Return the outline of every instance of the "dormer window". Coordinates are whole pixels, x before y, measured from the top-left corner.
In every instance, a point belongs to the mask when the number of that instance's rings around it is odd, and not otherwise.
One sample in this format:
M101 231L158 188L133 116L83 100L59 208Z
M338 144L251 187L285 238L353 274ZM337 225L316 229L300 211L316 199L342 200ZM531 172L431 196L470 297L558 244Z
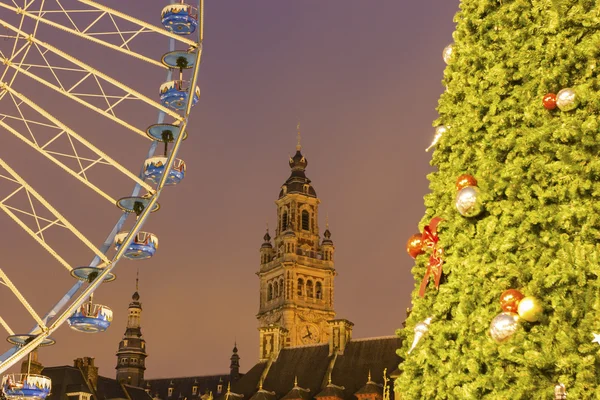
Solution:
M168 397L171 397L173 393L173 388L169 387L171 388L168 388Z
M218 394L222 393L223 385L221 384L220 383L217 387L217 392Z
M192 395L197 395L198 387L194 385L192 388Z
M309 192L309 185L303 185L303 193L308 194Z
M308 211L307 210L303 210L301 214L302 228L302 229L307 231L310 230L310 216Z

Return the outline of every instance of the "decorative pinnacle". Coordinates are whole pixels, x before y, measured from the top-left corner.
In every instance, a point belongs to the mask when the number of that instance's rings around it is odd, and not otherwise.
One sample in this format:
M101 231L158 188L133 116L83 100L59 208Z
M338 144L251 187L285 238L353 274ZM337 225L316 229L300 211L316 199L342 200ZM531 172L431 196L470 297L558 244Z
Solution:
M229 383L228 381L227 392L227 393L231 393L230 381Z
M299 151L301 150L301 137L300 126L300 122L298 122L297 127L297 141L296 150Z
M263 388L263 379L261 378L259 382L259 390L262 390Z
M366 383L370 383L371 381L371 371L369 368L368 375L368 382Z
M138 267L136 275L136 292L140 291L139 290L139 267Z
M329 229L329 223L328 212L326 215L326 229Z
M298 387L298 383L297 374L295 377L294 383L294 387Z

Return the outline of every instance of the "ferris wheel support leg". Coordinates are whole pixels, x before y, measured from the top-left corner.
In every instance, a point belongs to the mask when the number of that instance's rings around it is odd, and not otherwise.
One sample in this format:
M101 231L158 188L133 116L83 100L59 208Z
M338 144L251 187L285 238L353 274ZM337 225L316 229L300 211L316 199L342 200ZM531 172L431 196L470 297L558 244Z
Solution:
M5 285L9 288L38 324L42 331L46 331L48 329L40 317L31 306L20 292L4 272L0 268L0 278Z

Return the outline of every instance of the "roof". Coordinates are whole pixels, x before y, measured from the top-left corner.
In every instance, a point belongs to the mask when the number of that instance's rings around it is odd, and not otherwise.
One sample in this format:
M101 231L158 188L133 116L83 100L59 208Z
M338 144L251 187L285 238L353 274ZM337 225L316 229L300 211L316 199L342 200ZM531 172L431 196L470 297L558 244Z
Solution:
M212 392L215 399L226 392L228 383L230 382L230 374L222 374L220 375L183 377L179 378L149 379L145 380L146 388L149 388L151 396L165 400L170 399L176 400L181 398L196 399L208 392ZM174 389L169 397L169 388ZM197 387L194 394L194 387Z
M369 394L377 394L381 396L383 395L383 385L377 384L371 381L368 381L360 390L355 393L356 395Z
M290 158L289 164L292 171L290 176L283 185L287 189L284 191L283 187L279 194L279 199L290 193L300 193L312 197L316 197L316 192L310 183L312 182L305 176L305 169L307 165L306 158L301 153L299 148L293 158ZM308 187L306 191L303 189L306 184Z
M326 397L334 397L342 399L344 398L344 389L346 389L342 386L338 386L331 383L329 383L322 391L315 396L315 398Z
M142 389L128 385L122 385L114 379L98 376L97 389L95 389L89 385L80 369L72 366L58 366L56 367L47 367L43 369L42 374L48 377L52 380L52 393L48 396L47 400L68 400L67 393L80 392L89 393L93 395L96 400L120 399L143 400L151 400L151 396Z
M329 355L329 344L321 344L286 348L281 350L277 359L270 364L266 362L258 363L237 382L233 383L231 391L243 395L245 400L249 400L258 390L261 377L268 366L268 370L262 386L265 391L275 391L276 399L283 400L310 399L325 393L334 392L345 400L356 400L355 393L364 390L376 390L382 394L383 372L387 367L387 375L396 370L400 362L400 358L395 352L401 345L401 340L393 336L375 338L355 339L348 342L342 355ZM297 376L297 386L311 390L303 397L298 397L294 390L294 381ZM374 384L366 385L370 370ZM331 386L327 387L330 367L331 369ZM393 390L389 393L393 397Z

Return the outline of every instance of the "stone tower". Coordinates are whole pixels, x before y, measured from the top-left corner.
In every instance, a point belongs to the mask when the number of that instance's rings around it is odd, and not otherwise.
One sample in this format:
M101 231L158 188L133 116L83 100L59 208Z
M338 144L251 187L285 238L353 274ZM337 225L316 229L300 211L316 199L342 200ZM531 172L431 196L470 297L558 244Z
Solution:
M141 387L144 379L145 364L145 360L147 356L145 340L142 337L140 320L141 316L142 307L139 301L140 296L136 290L132 297L132 301L129 305L127 326L123 340L119 343L119 347L117 353L116 380L133 386Z
M324 343L328 342L328 332L327 321L336 318L333 306L335 269L334 268L334 248L329 229L325 229L323 242L319 239L318 210L320 200L305 173L307 162L301 151L299 130L295 156L289 160L291 175L283 185L276 201L277 211L277 224L273 246L268 231L264 237L264 242L260 250L261 262L258 274L260 281L260 305L258 314L260 337L260 360L266 360L276 356L281 348L309 344Z

